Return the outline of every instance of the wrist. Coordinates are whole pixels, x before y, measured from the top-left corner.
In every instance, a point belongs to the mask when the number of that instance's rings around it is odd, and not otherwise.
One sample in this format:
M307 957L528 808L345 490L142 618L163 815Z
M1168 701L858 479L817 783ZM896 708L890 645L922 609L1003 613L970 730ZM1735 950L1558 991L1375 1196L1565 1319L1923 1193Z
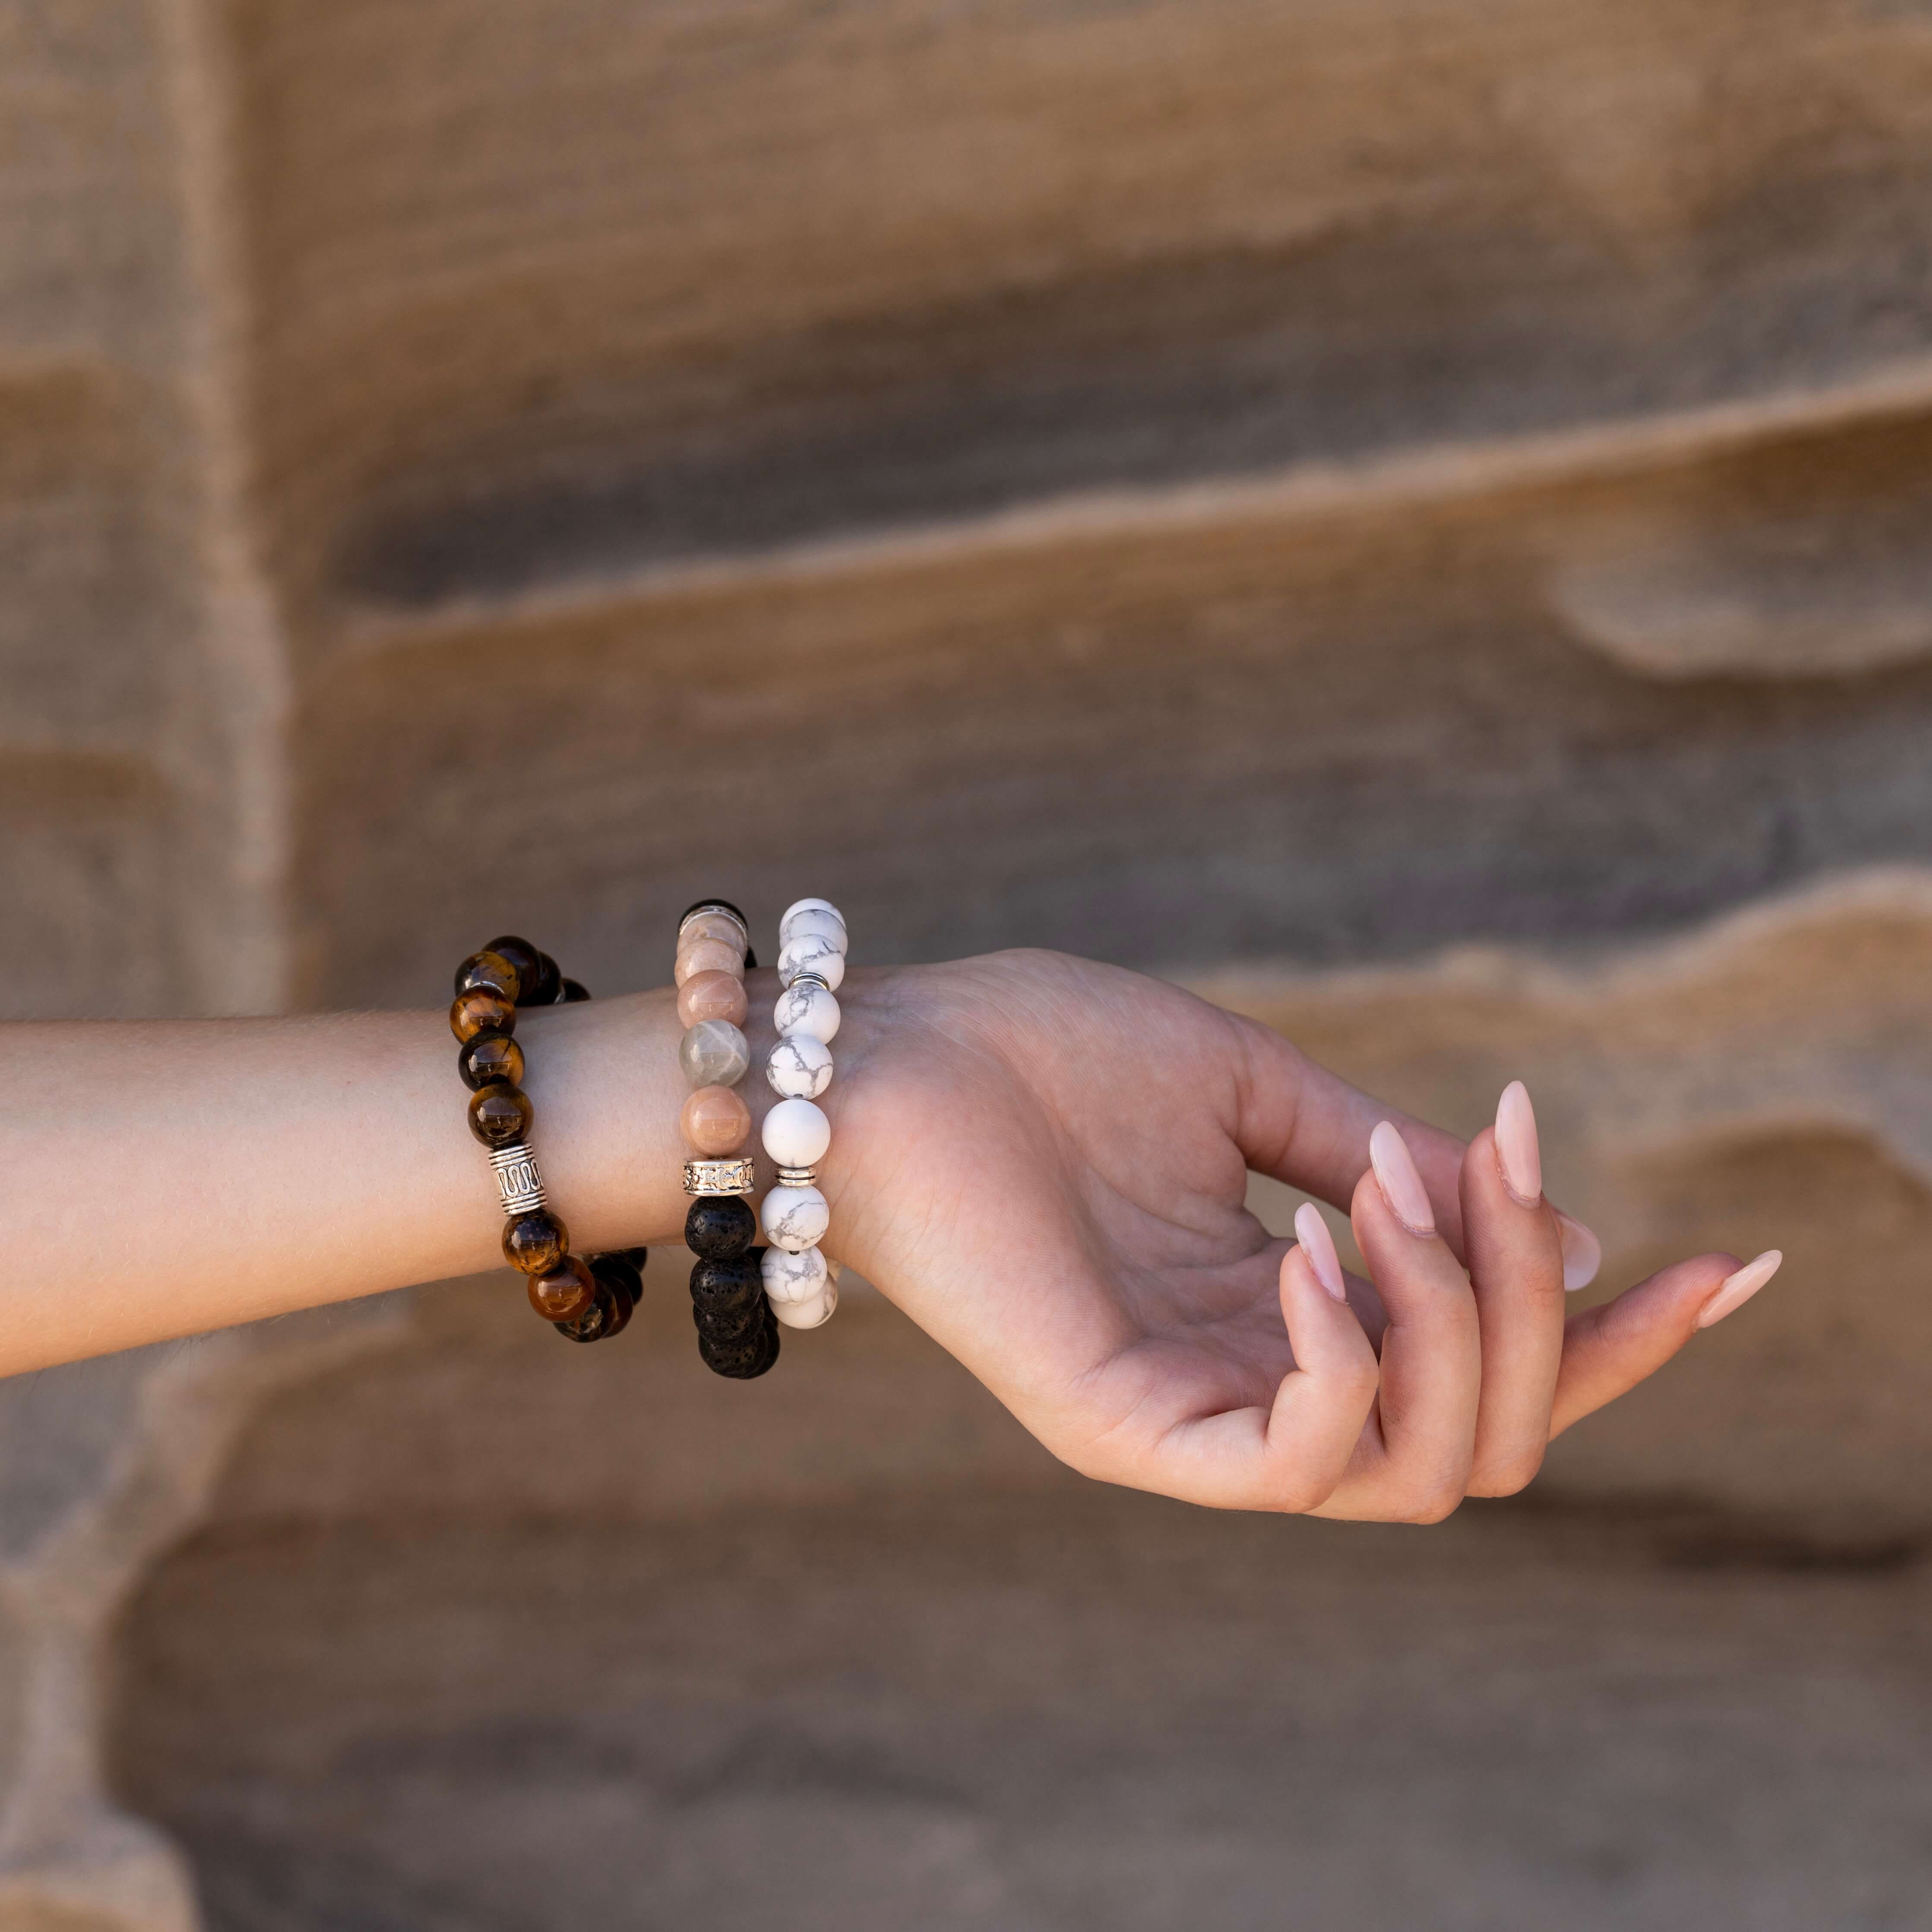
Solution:
M534 1010L520 1018L518 1034L529 1061L524 1084L536 1111L533 1144L554 1204L578 1252L680 1244L689 1202L682 1190L682 1163L689 1156L679 1124L688 1088L678 1058L682 1030L672 987L648 992ZM833 1215L827 1251L842 1259L850 1254L843 1236L868 1157L862 1134L848 1129L852 1094L868 1061L881 1049L898 1022L905 986L916 969L854 970L840 988L841 1028L832 1046L840 1072L822 1100L835 1130L820 1179ZM775 971L758 968L746 976L750 1069L740 1088L752 1120L744 1151L754 1160L759 1196L774 1184L773 1168L759 1140L764 1118L778 1100L764 1074L777 1036L772 1012L781 989Z

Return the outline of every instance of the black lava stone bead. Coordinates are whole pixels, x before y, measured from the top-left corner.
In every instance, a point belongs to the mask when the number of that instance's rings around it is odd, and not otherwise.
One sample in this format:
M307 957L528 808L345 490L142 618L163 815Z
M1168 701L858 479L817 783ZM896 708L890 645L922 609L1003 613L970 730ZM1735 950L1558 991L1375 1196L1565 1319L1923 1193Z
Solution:
M728 1260L743 1255L751 1248L758 1230L757 1218L748 1202L736 1196L713 1196L694 1199L688 1213L685 1228L686 1244L694 1254L709 1258Z
M742 1304L714 1310L693 1305L693 1322L700 1336L722 1345L738 1342L747 1338L757 1325L766 1318L764 1303L748 1300Z
M748 1301L761 1301L764 1293L760 1264L754 1256L746 1255L727 1259L701 1258L692 1268L688 1288L694 1303L700 1310L722 1310L742 1306Z
M728 1378L750 1380L764 1374L776 1363L779 1354L779 1327L775 1322L766 1321L747 1341L730 1344L715 1344L700 1333L699 1346L701 1359L716 1372Z

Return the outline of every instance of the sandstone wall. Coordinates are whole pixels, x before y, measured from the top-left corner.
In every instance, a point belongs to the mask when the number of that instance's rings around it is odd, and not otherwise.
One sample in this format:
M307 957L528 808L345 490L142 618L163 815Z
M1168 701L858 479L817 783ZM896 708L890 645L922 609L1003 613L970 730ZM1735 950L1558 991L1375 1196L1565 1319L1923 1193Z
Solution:
M1472 1129L1515 1074L1539 1096L1554 1184L1606 1234L1613 1280L1687 1245L1780 1244L1792 1258L1764 1304L1555 1459L1557 1495L1677 1494L1843 1541L1924 1531L1932 1052L1921 995L1931 950L1932 10L1906 0L1717 0L1699 8L1555 0L1052 1L429 1L0 0L0 879L10 937L8 1016L243 1011L436 998L448 962L487 927L531 928L599 991L650 980L670 916L700 887L773 913L806 879L846 905L874 959L1046 943L1172 973L1271 1018L1390 1097ZM10 1641L0 1740L16 1770L8 1909L174 1926L194 1910L170 1853L91 1796L98 1643L152 1555L217 1495L249 1389L398 1340L412 1318L382 1311L0 1390ZM697 838L691 801L722 749L739 771L740 808ZM453 1416L417 1472L430 1490L471 1454ZM423 1404L459 1401L410 1350Z

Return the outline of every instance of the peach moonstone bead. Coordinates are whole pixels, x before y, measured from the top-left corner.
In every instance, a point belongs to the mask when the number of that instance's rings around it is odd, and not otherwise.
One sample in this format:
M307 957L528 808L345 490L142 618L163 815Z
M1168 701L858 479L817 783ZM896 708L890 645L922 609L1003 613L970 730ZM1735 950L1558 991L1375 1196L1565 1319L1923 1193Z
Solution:
M675 969L675 982L681 988L688 980L702 972L722 971L741 978L744 970L743 955L735 944L713 938L687 938L678 947Z
M723 913L711 912L694 914L682 926L677 938L680 947L702 938L716 938L742 952L746 936L736 922Z
M698 1088L688 1096L682 1110L680 1123L686 1141L701 1156L716 1158L735 1153L747 1138L751 1124L749 1111L742 1099L730 1088L714 1085Z
M677 1011L681 1023L688 1028L706 1020L721 1020L742 1028L747 1015L746 992L742 980L729 972L716 970L698 972L682 982L677 994Z

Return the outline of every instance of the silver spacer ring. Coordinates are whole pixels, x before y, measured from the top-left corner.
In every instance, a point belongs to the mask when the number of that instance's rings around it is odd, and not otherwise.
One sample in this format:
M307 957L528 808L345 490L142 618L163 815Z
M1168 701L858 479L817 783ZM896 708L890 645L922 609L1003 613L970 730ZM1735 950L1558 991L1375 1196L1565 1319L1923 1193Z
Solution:
M698 1198L747 1194L754 1186L754 1163L749 1158L736 1157L718 1160L688 1160L683 1163L683 1190L689 1196Z
M780 1186L801 1187L815 1186L818 1178L818 1169L814 1166L788 1167L781 1166L776 1168L776 1178Z
M813 971L804 970L796 974L787 985L787 990L794 990L801 986L817 988L830 993L831 988L828 982L822 975Z
M532 1150L526 1144L518 1143L491 1150L488 1157L497 1180L506 1216L513 1216L544 1207L548 1201L544 1186Z

